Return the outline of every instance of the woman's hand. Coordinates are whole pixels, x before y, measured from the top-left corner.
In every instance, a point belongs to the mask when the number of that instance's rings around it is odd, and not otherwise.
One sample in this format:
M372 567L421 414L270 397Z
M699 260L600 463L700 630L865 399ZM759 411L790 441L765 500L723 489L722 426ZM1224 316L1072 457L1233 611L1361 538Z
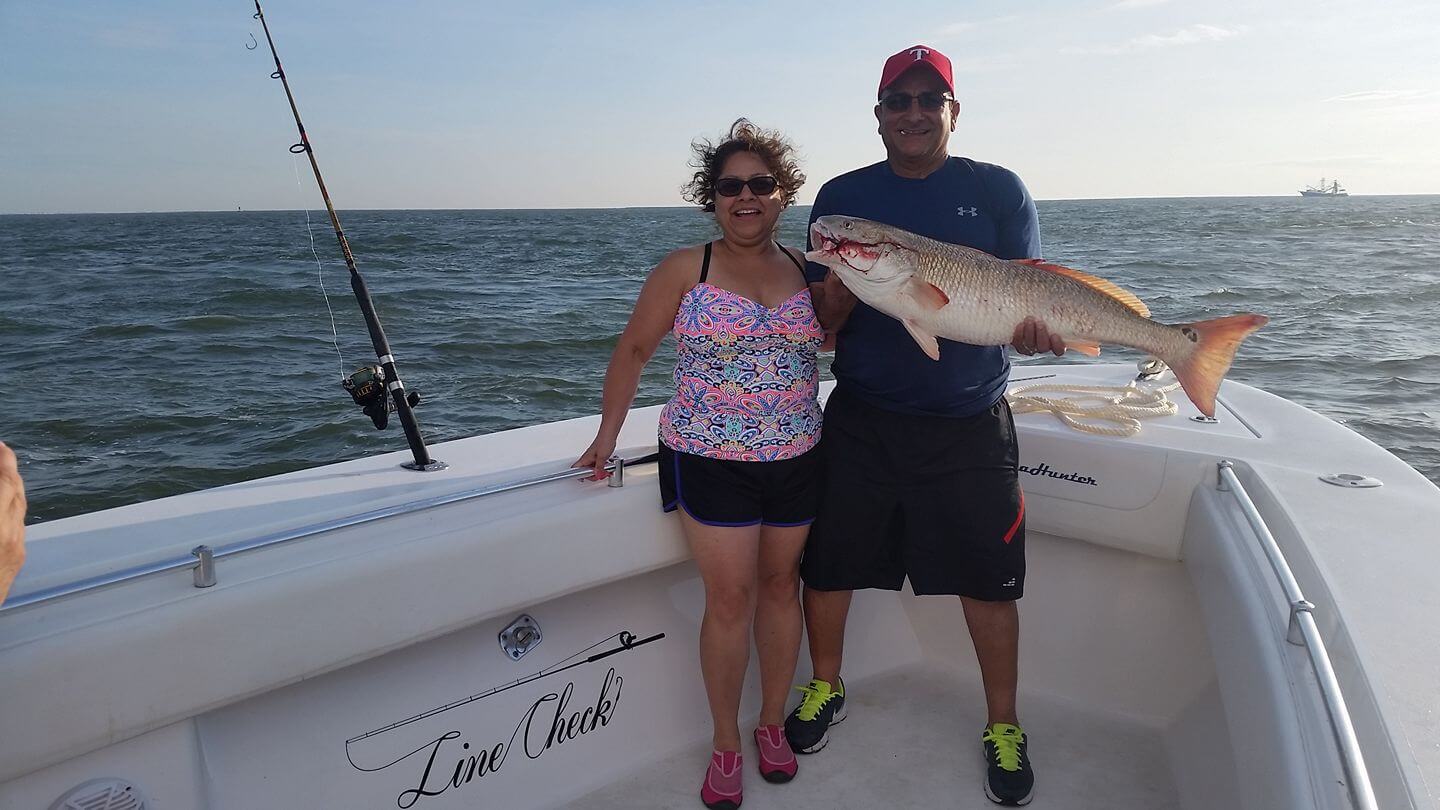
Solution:
M598 435L593 442L576 462L572 464L572 468L591 468L594 472L593 476L581 480L594 481L606 480L610 474L604 468L610 458L614 453L616 441L612 438L608 439Z

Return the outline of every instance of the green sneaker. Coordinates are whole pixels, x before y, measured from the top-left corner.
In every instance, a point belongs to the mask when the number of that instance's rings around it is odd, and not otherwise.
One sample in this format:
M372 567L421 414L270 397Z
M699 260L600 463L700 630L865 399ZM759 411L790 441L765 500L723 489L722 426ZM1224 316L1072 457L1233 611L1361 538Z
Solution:
M1032 800L1034 778L1027 752L1027 737L1019 726L1006 723L994 723L982 731L982 746L987 767L985 794L995 803L1007 806L1024 806Z
M792 749L797 753L809 754L819 752L828 742L828 727L845 719L845 701L843 678L838 680L838 689L833 690L828 682L812 679L808 685L795 687L803 696L801 702L785 720L784 729Z

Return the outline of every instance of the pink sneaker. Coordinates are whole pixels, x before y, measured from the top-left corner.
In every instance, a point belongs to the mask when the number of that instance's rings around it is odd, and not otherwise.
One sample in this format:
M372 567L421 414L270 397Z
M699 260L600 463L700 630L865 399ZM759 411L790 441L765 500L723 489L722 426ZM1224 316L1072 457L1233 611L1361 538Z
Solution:
M762 778L771 783L785 783L794 778L798 769L797 759L787 739L782 725L762 725L755 730L754 736L759 752L759 768Z
M701 800L709 810L738 810L743 800L742 759L739 752L728 752L715 751L712 755L700 793Z

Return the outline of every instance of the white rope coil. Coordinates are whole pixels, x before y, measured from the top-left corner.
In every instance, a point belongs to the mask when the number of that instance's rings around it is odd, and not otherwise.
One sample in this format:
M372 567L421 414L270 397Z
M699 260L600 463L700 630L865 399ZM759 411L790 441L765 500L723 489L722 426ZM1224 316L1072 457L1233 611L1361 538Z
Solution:
M1141 419L1175 415L1179 407L1166 396L1181 387L1177 381L1162 386L1136 379L1123 386L1113 386L1045 383L1018 387L1009 391L1006 396L1014 413L1019 414L1043 411L1050 411L1062 422L1075 430L1100 435L1127 437L1137 434L1141 429Z

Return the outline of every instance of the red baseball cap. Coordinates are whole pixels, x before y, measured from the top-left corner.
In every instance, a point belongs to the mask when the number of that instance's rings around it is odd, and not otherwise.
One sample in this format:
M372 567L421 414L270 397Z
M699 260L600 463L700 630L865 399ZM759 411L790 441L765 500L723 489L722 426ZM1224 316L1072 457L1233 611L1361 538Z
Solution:
M926 65L935 71L945 83L952 94L955 93L951 63L946 56L930 46L917 44L895 54L887 60L882 71L877 97L891 84L907 71L919 65Z

